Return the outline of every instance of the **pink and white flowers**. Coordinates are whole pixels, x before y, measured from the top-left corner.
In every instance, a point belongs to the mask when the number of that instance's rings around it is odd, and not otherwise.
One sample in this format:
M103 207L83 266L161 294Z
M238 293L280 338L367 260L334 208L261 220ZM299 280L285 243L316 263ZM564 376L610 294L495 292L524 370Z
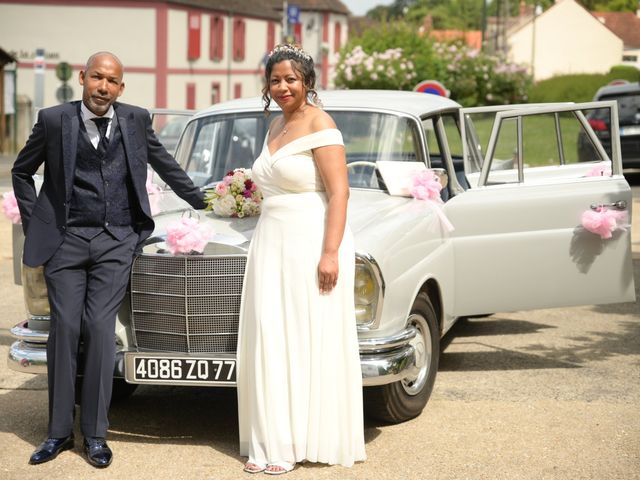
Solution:
M206 192L206 200L208 204L207 210L212 210L216 215L224 217L240 217L258 215L260 212L260 205L262 201L262 194L255 183L251 180L250 173L248 169L239 168L227 173L214 189Z

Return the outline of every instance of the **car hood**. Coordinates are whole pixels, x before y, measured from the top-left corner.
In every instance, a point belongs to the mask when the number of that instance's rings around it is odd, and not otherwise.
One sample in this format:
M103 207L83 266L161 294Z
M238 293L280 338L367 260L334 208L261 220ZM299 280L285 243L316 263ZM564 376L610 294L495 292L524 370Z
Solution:
M356 251L369 255L379 262L392 258L407 248L420 248L426 242L443 237L441 230L436 209L442 207L434 202L426 202L398 196L392 196L385 192L372 190L352 189L349 201L348 224L354 236ZM203 253L207 255L246 254L258 217L232 218L219 217L208 211L192 211L187 204L170 193L162 193L155 206L163 212L154 216L156 226L153 235L148 239L143 253L152 253L167 254L166 237L167 226L178 221L182 217L194 216L209 226L211 231L210 240Z

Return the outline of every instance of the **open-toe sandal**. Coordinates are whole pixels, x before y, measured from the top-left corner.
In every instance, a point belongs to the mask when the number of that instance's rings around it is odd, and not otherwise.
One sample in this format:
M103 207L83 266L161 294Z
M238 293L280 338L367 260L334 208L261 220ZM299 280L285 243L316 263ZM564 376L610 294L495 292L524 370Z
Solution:
M266 465L257 464L257 463L249 461L249 462L245 463L243 470L245 472L253 474L259 473L265 471L266 467Z
M295 465L287 462L273 462L269 463L264 471L265 474L272 475L279 475L287 473L294 469Z

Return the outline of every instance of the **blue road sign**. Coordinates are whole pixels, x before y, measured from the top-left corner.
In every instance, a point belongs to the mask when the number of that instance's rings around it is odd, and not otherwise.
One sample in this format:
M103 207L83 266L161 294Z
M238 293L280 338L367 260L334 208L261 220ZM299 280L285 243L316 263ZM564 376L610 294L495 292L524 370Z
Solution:
M300 23L300 8L298 5L290 4L287 7L287 11L288 23L291 24L295 24Z

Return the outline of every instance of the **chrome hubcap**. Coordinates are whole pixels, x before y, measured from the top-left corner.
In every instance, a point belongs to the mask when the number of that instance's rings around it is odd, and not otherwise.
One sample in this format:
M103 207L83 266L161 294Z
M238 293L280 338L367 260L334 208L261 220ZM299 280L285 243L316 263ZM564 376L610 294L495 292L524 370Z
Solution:
M431 334L426 320L422 315L416 314L411 314L408 320L408 324L416 327L416 336L409 344L414 347L415 354L415 364L413 372L401 381L403 387L406 393L410 395L416 395L422 390L427 380L431 364L432 349Z

